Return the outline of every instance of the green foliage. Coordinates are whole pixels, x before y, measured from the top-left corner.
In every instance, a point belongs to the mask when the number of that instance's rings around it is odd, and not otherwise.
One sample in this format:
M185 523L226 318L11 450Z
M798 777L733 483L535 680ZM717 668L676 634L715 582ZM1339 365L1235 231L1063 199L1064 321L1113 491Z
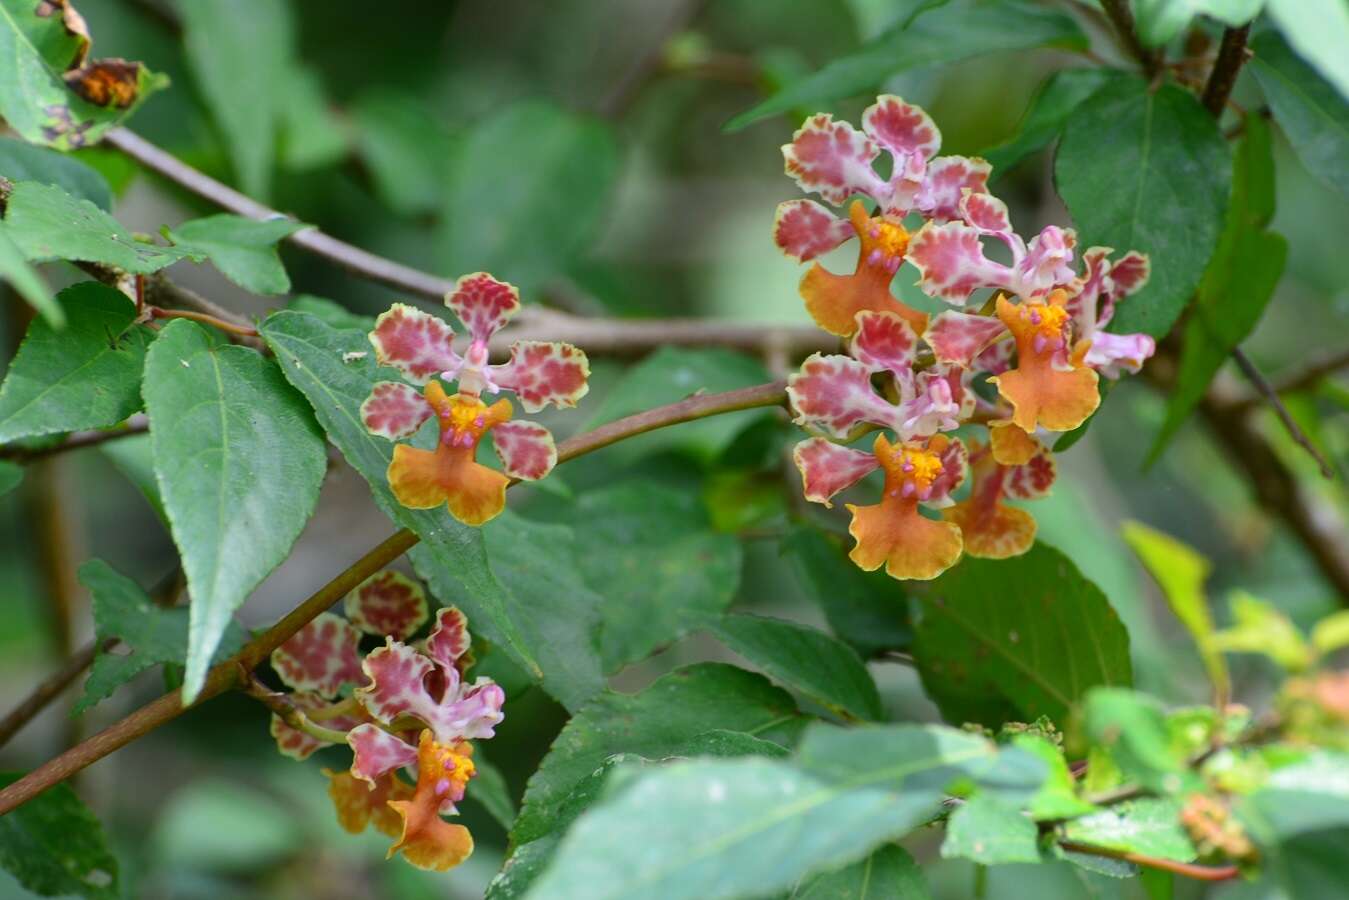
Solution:
M103 210L110 211L112 204L112 191L104 176L75 158L60 152L11 138L0 138L0 176L14 182L30 181L59 187L73 197L90 201Z
M833 60L818 71L785 87L767 100L730 120L727 130L736 130L764 118L804 107L826 107L833 101L865 92L901 72L994 52L1051 46L1074 49L1085 48L1087 39L1070 15L1018 0L959 0L922 12L911 19L904 18L851 54Z
M3 223L0 223L0 283L7 284L54 327L64 327L65 321L62 310L52 297L49 289L38 273L27 263L21 250L13 241Z
M976 722L995 727L1008 720L1031 720L1044 714L1062 726L1090 688L1099 685L1129 685L1132 680L1127 633L1102 592L1079 573L1073 563L1057 551L1039 543L1023 556L1001 561L966 558L919 595L923 617L917 629L913 652L925 689L951 723Z
M791 896L793 900L926 900L930 895L922 870L907 851L896 845L886 845L879 848L865 859L837 870L811 877L796 887Z
M508 107L478 125L466 135L451 163L438 243L443 263L450 271L465 273L477 271L509 272L511 281L528 295L565 270L589 244L603 218L618 168L618 151L608 126L543 103L530 102Z
M983 865L1039 862L1038 831L1035 823L1014 805L991 794L980 793L959 806L949 818L946 837L941 848L941 855L946 858L966 858Z
M88 35L72 31L63 17L49 8L43 15L44 4L20 0L0 0L0 58L6 61L5 71L0 77L0 114L11 128L27 141L68 150L92 144L134 111L147 96L168 82L140 65L128 85L127 102L98 105L77 94L63 75L72 74L78 81L89 45Z
M1288 136L1290 145L1310 172L1349 198L1349 100L1311 66L1298 57L1278 34L1266 30L1250 42L1255 55L1251 63L1251 69L1262 89L1279 125Z
M1178 821L1180 802L1173 799L1146 798L1124 802L1107 809L1064 823L1063 836L1073 842L1107 849L1187 862L1196 859L1195 847Z
M91 595L96 638L102 646L95 657L82 694L71 712L76 715L83 713L140 673L158 664L183 665L187 657L189 638L189 610L185 608L167 608L156 605L137 584L101 560L91 560L80 567L78 578ZM247 641L247 633L236 623L230 621L221 637L213 663L236 653ZM121 645L111 650L105 645L115 638Z
M0 389L0 442L57 432L106 427L119 423L141 408L140 381L147 348L155 334L146 327L133 324L136 310L129 299L116 290L96 282L85 282L63 290L56 299L68 324L63 330L56 330L44 319L34 319Z
M0 818L0 865L26 889L42 896L79 896L95 900L114 900L120 896L117 860L108 848L99 821L78 798L68 784L57 785ZM24 773L0 772L0 786L9 786Z
M993 166L993 177L997 178L1026 157L1057 141L1066 122L1079 105L1114 77L1108 68L1076 68L1062 70L1051 74L1040 86L1011 136L1007 140L979 153Z
M287 219L261 221L233 215L221 214L187 222L174 229L165 229L165 235L178 249L208 258L229 280L254 294L282 294L290 291L290 281L277 253L276 243L306 226L302 223Z
M515 805L504 777L499 769L484 758L481 749L477 749L474 756L475 774L472 784L472 791L465 795L480 804L504 829L510 830L516 815Z
M1168 402L1167 416L1149 457L1154 460L1204 396L1204 392L1227 358L1252 332L1271 299L1284 268L1289 246L1283 237L1266 229L1275 212L1274 163L1269 126L1258 116L1250 116L1235 158L1232 187L1225 227L1201 283L1186 326L1179 371Z
M1349 8L1340 0L1267 0L1269 14L1291 46L1301 57L1311 63L1338 91L1342 98L1349 98L1349 61L1342 49L1349 44Z
M196 254L187 250L161 246L137 239L108 214L87 200L74 197L59 187L32 182L19 182L9 195L5 219L7 233L29 261L45 261L60 259L99 263L116 267L135 274L150 274L185 258L196 258Z
M406 216L438 213L440 209L454 145L449 134L424 105L412 96L381 90L363 94L358 100L353 111L357 131L356 142L363 161L369 167L376 191L382 202L396 213Z
M901 583L879 572L866 573L851 563L842 545L819 529L804 525L795 529L782 543L783 554L792 564L798 579L809 597L819 605L834 633L866 658L888 649L906 649L910 644L913 636L909 625L907 600Z
M1349 793L1344 776L1349 760L1343 753L1317 752L1273 772L1263 787L1241 801L1235 812L1258 844L1265 862L1261 869L1266 888L1280 890L1285 897L1331 897L1343 891L1343 847L1349 833Z
M1173 794L1194 783L1184 755L1172 740L1164 712L1159 702L1150 696L1122 688L1104 687L1092 690L1087 696L1084 709L1085 730L1092 743L1106 749L1112 761L1127 778L1162 794Z
M1147 285L1122 303L1110 327L1121 334L1142 331L1157 337L1165 335L1190 300L1217 245L1229 194L1230 156L1219 128L1193 95L1171 84L1153 91L1141 78L1119 75L1076 109L1066 123L1055 161L1055 181L1079 231L1080 245L1135 249L1149 254L1153 268Z
M1145 45L1151 47L1170 42L1189 26L1194 17L1204 15L1214 18L1228 26L1239 26L1249 22L1257 16L1267 0L1136 0L1134 6L1139 36Z
M760 668L771 677L839 714L859 719L876 720L883 718L881 700L875 684L862 661L850 647L819 631L794 622L738 613L724 618L711 630L727 647Z
M174 540L181 554L192 601L184 695L189 701L200 691L210 662L237 609L256 585L286 557L313 509L327 466L323 439L305 403L286 382L276 364L247 348L219 344L206 330L192 322L176 319L163 328L146 358L144 390L153 439L155 466Z
M1217 651L1259 653L1266 655L1286 671L1299 672L1311 665L1315 658L1314 650L1286 614L1271 605L1245 592L1237 591L1232 596L1230 602L1233 624L1213 635L1213 643Z
M15 463L0 460L0 498L13 490L21 483L23 475L23 468Z

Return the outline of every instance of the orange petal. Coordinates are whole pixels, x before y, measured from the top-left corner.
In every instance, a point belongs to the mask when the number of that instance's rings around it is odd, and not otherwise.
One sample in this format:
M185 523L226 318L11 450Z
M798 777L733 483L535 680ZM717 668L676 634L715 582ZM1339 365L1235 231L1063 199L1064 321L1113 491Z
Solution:
M988 427L992 456L1001 465L1022 465L1028 462L1041 447L1040 443L1031 435L1015 424L1003 421L990 423Z
M444 871L464 861L473 851L473 841L467 827L442 820L440 810L449 798L460 798L466 781L474 774L470 746L463 741L451 748L437 743L428 728L420 734L418 752L418 782L410 799L389 800L388 807L402 819L401 838L387 851L390 857L400 851L407 860L420 868Z
M857 541L849 557L863 570L872 571L885 564L887 574L897 579L929 580L936 577L955 563L961 555L962 543L960 530L950 522L930 520L918 513L916 500L890 496L888 489L880 504L868 506L847 505L853 516L849 531Z
M1006 505L999 501L988 507L978 505L973 497L943 511L944 518L959 527L962 534L965 552L974 557L993 559L1004 559L1020 555L1028 551L1034 542L1037 526L1034 517L1024 510Z
M481 525L498 515L504 507L508 477L473 460L473 447L447 447L442 445L435 451L422 450L404 445L395 445L393 459L388 470L390 486L399 502L406 507L419 509L435 507L447 502L451 513L456 519L469 525Z
M323 774L329 778L329 795L333 801L339 824L346 831L354 834L363 832L372 822L378 830L392 837L398 837L402 829L402 818L389 806L389 802L410 798L414 792L412 786L391 772L380 778L373 789L364 781L351 775L349 771L335 771L323 768Z
M1099 405L1096 371L1081 366L1065 370L1057 367L1054 356L1063 349L1051 345L1036 349L1037 338L1057 339L1059 335L1058 327L1067 315L1061 307L1053 304L1012 304L1003 297L998 297L998 315L1015 335L1018 352L1018 364L1016 368L990 379L997 384L999 392L1015 409L1011 420L1025 432L1033 432L1038 425L1054 431L1069 431L1079 426ZM1043 324L1030 322L1028 317L1033 311L1043 316Z

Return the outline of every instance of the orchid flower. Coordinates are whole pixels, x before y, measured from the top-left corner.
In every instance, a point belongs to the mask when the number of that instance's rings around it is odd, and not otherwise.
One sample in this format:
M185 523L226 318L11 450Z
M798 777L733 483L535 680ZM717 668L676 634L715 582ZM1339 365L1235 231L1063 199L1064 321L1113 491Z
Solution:
M1104 247L1092 247L1082 255L1087 274L1078 281L1078 290L1068 299L1067 308L1073 319L1077 339L1092 341L1083 360L1106 378L1118 379L1124 371L1136 374L1156 350L1155 339L1145 334L1120 335L1103 331L1112 319L1117 302L1144 286L1150 275L1149 257L1132 250L1112 264L1107 261L1113 249Z
M901 221L911 210L940 222L957 216L963 191L984 191L990 169L986 161L958 156L935 157L942 136L927 113L893 95L883 95L863 113L863 132L826 114L813 115L783 148L786 171L806 193L817 193L827 202L839 207L858 195L872 198L878 214L869 216L861 200L853 200L846 220L811 199L780 203L774 222L774 241L786 254L802 262L811 261L857 235L861 246L854 274L837 276L815 263L803 279L800 289L808 310L822 329L841 336L850 336L858 311L889 311L904 317L919 334L925 328L927 316L893 297L889 288L908 248L909 236ZM873 165L883 149L891 156L890 178L882 178Z
M1033 543L1037 528L1035 519L1025 510L1005 505L1004 498L1035 499L1047 494L1055 479L1056 465L1048 449L1014 425L991 427L990 443L971 442L970 461L973 483L968 498L942 511L943 518L959 527L963 537L965 552L974 557L1001 559L1017 556L1029 550ZM1001 446L1000 435L1007 435L1017 446L1013 448Z
M370 432L397 442L412 437L429 417L438 419L438 439L434 451L397 444L388 472L390 486L399 503L411 508L433 508L445 504L454 517L468 525L482 525L504 509L504 492L511 479L536 480L546 476L556 463L556 447L550 432L534 422L512 421L513 405L503 398L488 406L480 397L510 390L527 412L536 412L547 406L573 407L588 390L589 365L584 353L570 344L517 341L512 345L509 363L489 365L489 340L521 309L517 289L482 272L461 277L445 302L468 329L470 342L463 356L453 350L454 331L443 319L399 303L379 317L370 336L379 363L399 370L412 385L425 385L421 392L405 382L378 382L361 408L362 421ZM475 461L478 445L490 431L503 471L497 471ZM442 383L457 382L457 392L450 396Z

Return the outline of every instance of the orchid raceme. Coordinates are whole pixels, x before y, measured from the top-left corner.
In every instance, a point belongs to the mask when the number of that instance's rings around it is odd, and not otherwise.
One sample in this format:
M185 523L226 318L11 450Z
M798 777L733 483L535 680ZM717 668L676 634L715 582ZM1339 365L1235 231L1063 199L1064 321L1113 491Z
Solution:
M1107 333L1116 303L1143 285L1150 271L1147 257L1132 251L1111 263L1109 248L1091 247L1082 256L1083 274L1077 268L1075 231L1048 224L1027 242L1013 229L1006 204L985 190L990 168L981 160L934 156L941 138L925 112L892 96L882 96L864 114L862 132L823 113L810 118L783 149L788 171L802 188L837 206L852 200L847 223L813 200L781 203L775 217L774 240L788 254L805 262L831 250L855 233L862 247L852 275L831 274L817 263L800 283L803 302L822 329L848 338L847 354L813 354L788 380L787 394L797 423L814 435L794 450L806 499L829 506L833 497L879 468L886 476L880 504L852 506L853 561L867 570L883 567L895 578L932 578L956 562L963 549L975 556L1002 558L1026 552L1034 542L1035 522L1028 513L1003 501L1043 496L1055 479L1054 459L1037 435L1077 429L1099 406L1098 378L1136 372L1156 348L1150 336ZM906 260L918 271L918 289L955 307L930 317L898 301L890 286ZM971 445L973 481L967 496L951 507L964 474L965 446L946 435L972 423L988 425L989 440ZM840 445L882 428L870 452ZM1000 243L1011 262L998 262L986 253L985 241ZM940 521L920 515L918 505L949 506ZM887 178L872 165L883 149L893 157ZM911 234L901 219L912 213L926 220ZM973 387L979 377L998 393L981 397Z
M420 585L398 572L381 571L364 581L343 602L349 621L327 612L319 615L273 653L273 668L294 693L269 696L290 707L288 715L273 714L271 729L281 753L301 761L322 747L345 742L354 752L350 772L324 770L339 822L347 831L358 833L370 825L396 839L388 854L400 853L415 866L443 871L461 862L472 852L473 841L466 828L441 819L453 814L476 770L470 741L491 738L503 717L504 691L487 677L466 684L463 673L473 663L466 617L454 606L439 609L427 638L415 644L407 643L427 622L427 598ZM361 632L384 637L385 643L362 658L359 647ZM399 774L403 769L416 774L411 783ZM356 690L338 697L351 684Z
M412 437L429 418L437 419L438 437L434 451L398 443L388 473L391 488L399 502L411 508L433 508L444 504L460 522L481 526L504 509L504 491L510 479L539 480L556 464L556 446L549 431L533 422L512 421L513 405L505 398L488 405L481 397L510 390L527 412L537 412L547 406L574 407L588 390L589 365L584 352L568 344L518 340L512 345L510 361L497 365L489 364L489 341L521 309L517 289L482 272L461 277L445 302L467 328L470 342L462 356L453 349L454 332L443 319L399 303L379 317L370 336L379 363L396 369L411 383L377 382L360 410L369 432L398 442ZM503 469L498 471L476 462L479 444L489 432ZM457 382L456 394L449 394L444 385Z

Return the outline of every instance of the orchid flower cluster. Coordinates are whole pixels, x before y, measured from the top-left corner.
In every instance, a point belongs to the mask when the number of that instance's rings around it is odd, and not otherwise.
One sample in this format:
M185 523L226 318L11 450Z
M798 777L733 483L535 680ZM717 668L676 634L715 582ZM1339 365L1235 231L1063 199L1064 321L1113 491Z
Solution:
M444 301L466 327L471 342L462 356L453 349L454 331L443 319L404 304L395 304L378 318L370 336L379 364L397 369L411 384L387 381L376 383L361 409L363 424L372 433L398 442L409 438L433 415L437 420L439 437L434 451L397 444L387 475L396 500L408 508L436 508L444 503L455 518L468 525L480 526L502 512L506 487L512 479L539 480L549 473L558 459L553 437L541 424L512 420L512 403L503 398L487 406L481 395L512 391L526 411L534 414L549 405L572 408L588 390L589 365L585 354L571 344L516 340L508 363L489 365L489 340L522 308L517 289L482 272L461 277ZM501 472L476 462L478 445L489 431L502 466ZM443 383L457 382L457 393L448 394Z
M1098 378L1137 372L1156 349L1151 336L1107 333L1116 303L1143 286L1149 275L1148 257L1132 251L1111 262L1112 248L1094 247L1082 253L1083 273L1074 268L1076 234L1051 224L1027 242L1013 230L1006 205L986 190L991 167L983 159L937 155L941 134L925 110L886 94L864 112L861 131L826 114L813 115L783 148L787 172L803 190L839 207L851 200L846 220L813 199L780 203L774 222L774 242L791 257L807 262L857 237L860 249L854 273L837 275L815 262L800 284L805 306L820 327L847 340L847 354L813 354L789 380L788 395L798 423L816 435L798 444L794 452L807 499L830 506L833 497L879 468L886 476L878 505L850 505L854 563L869 571L882 567L897 579L933 579L965 554L989 558L1013 557L1031 548L1037 526L1030 514L1003 501L1043 497L1055 480L1055 463L1043 437L1079 427L1099 406ZM920 290L955 307L932 317L896 299L891 284L906 259L918 270ZM947 433L972 423L986 428L987 440L951 438ZM985 254L985 239L1005 245L1011 262L998 262ZM881 428L870 452L843 445ZM991 400L975 393L975 376L985 376L998 393ZM969 465L974 482L965 500L953 501ZM874 163L883 152L891 158L888 178L878 173ZM919 504L943 510L939 520L921 515ZM912 235L903 222L909 215L923 218ZM989 300L975 300L975 291L992 288ZM875 203L871 213L858 195Z
M481 677L468 684L464 673L473 663L466 617L455 607L438 609L429 635L422 642L410 640L429 619L427 599L419 584L394 571L381 571L364 582L345 598L346 618L322 612L272 653L271 663L278 676L294 692L269 699L285 707L286 715L273 713L270 729L282 754L302 761L324 746L345 742L355 754L349 771L324 770L340 824L349 832L360 833L371 824L397 841L390 848L418 867L442 871L459 864L472 853L473 839L465 827L440 818L454 813L475 771L471 741L491 738L503 717L504 691L490 679ZM385 643L362 658L359 645L363 633L384 637ZM399 776L400 770L412 774L412 783Z

